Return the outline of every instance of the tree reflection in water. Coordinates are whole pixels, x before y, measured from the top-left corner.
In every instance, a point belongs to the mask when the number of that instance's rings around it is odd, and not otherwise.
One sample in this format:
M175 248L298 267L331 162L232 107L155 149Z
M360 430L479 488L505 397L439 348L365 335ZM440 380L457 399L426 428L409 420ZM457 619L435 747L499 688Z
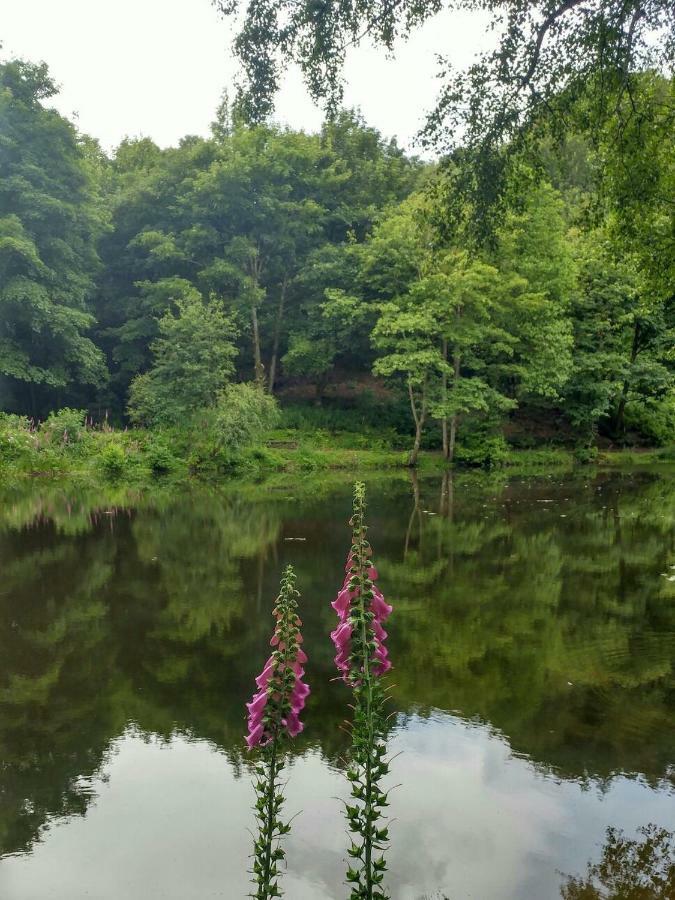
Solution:
M206 741L223 753L237 776L249 764L242 752L242 712L256 664L268 643L265 599L274 595L279 566L293 561L308 601L304 627L313 680L322 686L310 700L307 731L293 753L317 752L330 766L339 766L348 739L341 730L345 700L333 678L333 649L327 636L335 621L329 602L344 559L343 522L350 505L351 481L331 482L323 472L321 480L227 491L195 490L184 496L159 488L147 497L119 486L87 492L43 484L26 492L2 493L0 505L0 855L27 852L53 822L86 814L93 798L91 778L103 769L116 739L127 730L168 741L175 735ZM451 712L466 722L485 722L541 774L605 791L619 774L659 792L672 791L675 682L675 479L650 475L603 474L517 480L504 474L407 480L390 473L369 483L382 586L398 605L389 641L396 661L393 729ZM569 893L569 900L606 895ZM592 889L577 879L565 888Z
M675 834L652 824L637 829L640 837L633 839L626 838L622 831L611 827L607 829L607 837L600 862L589 865L586 875L582 877L569 877L561 889L562 900L673 900L675 896Z

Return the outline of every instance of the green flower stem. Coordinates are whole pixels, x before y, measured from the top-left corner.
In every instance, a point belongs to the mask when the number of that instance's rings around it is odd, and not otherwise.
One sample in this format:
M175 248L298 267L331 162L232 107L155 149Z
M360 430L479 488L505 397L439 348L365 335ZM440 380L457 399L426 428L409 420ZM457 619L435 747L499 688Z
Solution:
M361 839L359 843L354 842L349 852L352 857L359 860L360 866L349 869L348 880L352 885L350 900L383 900L387 896L380 887L386 866L384 858L374 859L374 849L383 849L383 843L387 838L387 828L378 829L377 824L381 814L381 808L386 805L386 796L379 788L379 778L388 772L388 766L383 760L385 749L380 739L382 729L384 696L378 678L373 674L372 655L375 649L371 624L374 615L371 610L372 586L368 573L371 563L364 519L365 505L365 490L362 484L356 483L352 524L352 555L354 572L351 587L356 593L350 618L353 626L352 666L349 678L354 696L354 720L352 730L352 751L354 764L349 774L355 806L347 806L347 814L350 830Z
M270 896L270 884L272 876L271 870L272 856L272 846L274 838L276 815L276 806L277 788L276 783L277 767L277 746L278 736L275 736L271 746L271 751L269 763L266 810L266 820L264 826L264 831L266 838L266 843L262 882L258 894L260 900L267 900Z

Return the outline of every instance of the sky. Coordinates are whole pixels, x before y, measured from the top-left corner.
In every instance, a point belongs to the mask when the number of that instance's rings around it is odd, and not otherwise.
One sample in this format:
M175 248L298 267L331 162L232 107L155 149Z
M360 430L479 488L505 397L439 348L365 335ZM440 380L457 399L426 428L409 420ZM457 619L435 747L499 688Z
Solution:
M125 137L150 136L161 146L175 145L185 134L207 135L223 90L232 87L238 66L230 51L234 23L225 20L207 0L37 0L3 0L0 11L0 58L20 57L34 62L45 61L61 91L51 103L65 116L76 119L79 129L99 139L105 151L110 151ZM457 67L463 67L488 43L487 20L481 13L443 12L427 22L409 41L398 44L394 58L388 59L383 48L363 47L351 50L347 58L345 104L360 107L368 123L412 151L421 152L413 141L436 97L436 53L447 55ZM296 129L317 130L322 120L321 110L314 106L296 69L287 75L277 101L276 119Z

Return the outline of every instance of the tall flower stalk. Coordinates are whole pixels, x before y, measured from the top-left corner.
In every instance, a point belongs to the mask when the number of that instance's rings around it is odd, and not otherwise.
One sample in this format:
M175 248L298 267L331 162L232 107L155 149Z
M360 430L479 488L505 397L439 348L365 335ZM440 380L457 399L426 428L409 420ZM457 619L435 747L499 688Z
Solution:
M388 830L383 820L383 810L388 805L387 794L380 786L380 780L389 773L384 736L386 731L385 690L381 678L391 667L386 644L387 633L382 626L392 611L376 584L378 574L372 563L372 551L367 538L365 485L357 482L354 487L353 514L351 518L352 544L348 555L344 583L332 605L339 617L339 624L331 635L337 650L335 661L342 678L353 692L352 748L347 777L351 786L351 803L346 803L346 815L352 838L348 852L352 860L347 872L347 880L351 887L350 900L387 900L382 886L386 865L384 854L388 839Z
M283 742L304 729L299 717L311 688L302 679L307 658L302 648L301 621L298 615L298 592L295 587L295 573L289 565L284 572L273 612L276 622L270 645L274 648L256 681L258 689L248 705L248 732L246 742L250 751L255 750L260 754L255 769L256 802L254 806L258 832L254 840L252 879L256 891L249 896L262 900L282 896L278 881L280 874L279 866L286 858L280 839L290 831L290 825L282 821L281 815L284 799L279 777L283 767Z

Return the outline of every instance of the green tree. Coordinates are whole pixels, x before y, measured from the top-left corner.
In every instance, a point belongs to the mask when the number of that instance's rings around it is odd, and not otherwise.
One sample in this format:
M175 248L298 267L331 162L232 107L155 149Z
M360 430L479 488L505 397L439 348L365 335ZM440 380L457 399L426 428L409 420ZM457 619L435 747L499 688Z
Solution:
M504 282L511 299L502 306L501 324L515 337L512 354L502 372L505 393L518 399L543 398L548 401L557 400L572 371L572 325L569 315L569 305L576 277L572 247L567 232L562 199L550 185L543 183L532 187L524 199L515 198L497 234L496 261L505 278Z
M77 386L101 384L106 373L102 355L89 335L94 319L89 307L99 262L95 244L105 225L94 182L90 148L79 137L73 125L42 103L57 93L45 65L35 65L17 60L0 65L0 292L0 371L6 394L0 403L37 415L51 408Z
M150 365L150 345L157 332L157 319L188 286L226 298L228 310L237 310L242 326L238 375L264 381L269 391L274 392L290 334L312 334L323 327L321 311L325 289L339 286L325 265L315 266L320 257L349 258L349 246L364 239L385 203L402 201L424 168L352 113L345 113L315 136L267 126L246 128L236 116L210 140L184 139L179 147L161 150L148 140L123 142L110 166L113 175L107 185L114 229L101 242L105 266L98 298L99 332L113 371L115 393L124 394L131 378Z
M176 424L189 422L197 411L215 406L219 393L233 375L236 348L233 342L237 332L232 320L225 314L222 303L213 297L208 303L194 290L176 302L176 311L167 311L159 321L159 336L151 345L155 361L149 371L136 377L131 385L129 399L129 414L133 421L146 424Z
M212 423L216 446L229 454L234 455L243 449L256 443L266 432L277 424L279 415L277 404L274 398L261 390L259 386L253 383L230 384L219 393L213 416Z
M440 93L425 130L426 140L447 151L461 147L472 163L460 171L448 211L464 216L467 197L473 205L470 229L480 241L488 237L508 182L513 155L529 145L531 124L558 135L566 128L570 111L583 99L585 132L595 137L605 131L628 170L633 167L630 153L624 154L623 130L627 122L638 128L645 109L636 84L640 71L674 73L675 49L671 36L675 25L675 13L669 0L592 0L528 0L524 2L461 0L455 7L468 10L487 9L498 38L492 48L479 55L464 71L456 71L451 61L443 58L439 67ZM262 121L271 113L282 73L291 63L299 64L311 95L334 113L341 103L344 65L347 50L367 38L391 52L397 38L408 36L445 7L441 1L406 0L387 5L371 0L355 6L326 0L318 11L313 0L269 0L247 7L234 45L245 74L239 104L248 120ZM225 14L234 14L246 5L238 0L213 0ZM612 113L621 105L628 115L616 117Z
M579 279L571 307L575 336L572 374L564 390L564 407L574 425L580 428L582 439L592 442L600 429L615 436L621 436L626 408L650 408L673 392L673 362L668 358L675 339L675 333L664 304L653 303L634 257L616 258L616 247L603 229L579 238L578 244Z

